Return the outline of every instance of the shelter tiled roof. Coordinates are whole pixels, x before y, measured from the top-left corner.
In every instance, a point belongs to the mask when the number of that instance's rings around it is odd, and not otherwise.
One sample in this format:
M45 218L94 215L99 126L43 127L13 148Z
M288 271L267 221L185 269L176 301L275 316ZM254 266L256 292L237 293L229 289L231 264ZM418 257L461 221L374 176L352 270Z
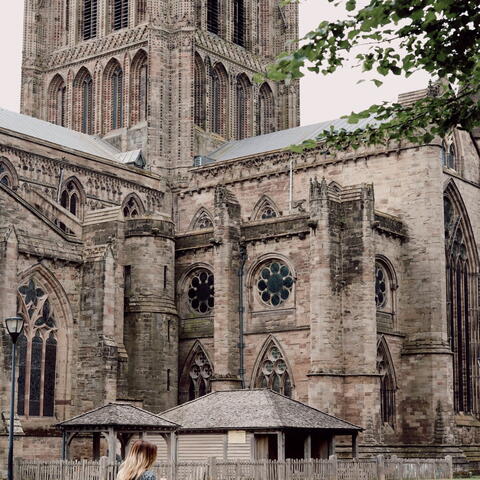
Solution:
M58 424L59 428L71 430L75 428L102 427L108 426L113 427L131 427L136 429L141 428L152 429L150 428L168 429L172 430L178 427L175 423L164 418L135 406L127 404L110 403L106 405L67 420Z
M117 156L120 152L112 145L98 137L88 135L72 130L32 117L0 108L0 129L4 129L53 144L72 150L92 155L113 161L118 161Z
M161 413L163 417L182 426L180 430L209 430L240 429L244 430L298 428L313 429L326 429L340 431L347 433L363 430L362 428L320 411L303 403L291 399L268 389L254 389L250 390L220 391L209 394Z
M209 160L218 161L228 160L261 154L285 149L292 145L299 144L306 140L315 139L323 130L329 130L332 125L335 130L344 129L348 131L352 131L358 128L363 128L369 125L373 125L377 122L371 118L361 120L355 124L348 123L347 119L339 119L278 131L272 133L229 142L224 144L217 149L206 156Z

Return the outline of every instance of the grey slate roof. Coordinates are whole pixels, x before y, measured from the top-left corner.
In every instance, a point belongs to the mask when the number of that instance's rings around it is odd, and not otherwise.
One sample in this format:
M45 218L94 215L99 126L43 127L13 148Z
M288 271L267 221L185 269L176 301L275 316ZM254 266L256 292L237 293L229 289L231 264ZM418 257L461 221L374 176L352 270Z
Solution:
M63 147L114 161L118 161L116 156L119 152L117 149L105 141L97 137L91 136L62 127L39 119L0 108L0 128L5 129L48 142Z
M215 392L161 413L163 417L182 426L179 430L206 430L243 429L241 430L300 428L311 429L331 429L348 433L362 430L362 428L322 412L303 403L299 402L267 389L253 389Z
M171 430L176 429L178 425L157 415L132 405L115 403L110 403L106 405L72 418L57 425L59 428L71 430L77 428L82 429L108 426L121 428L122 427L138 429L144 428L149 429L155 428Z
M284 149L292 145L299 144L308 139L314 139L324 130L329 129L332 125L335 130L345 129L349 131L375 124L375 121L370 118L361 120L356 124L349 124L346 119L338 119L305 126L298 127L235 141L228 142L207 155L208 158L217 161L228 160L270 152Z

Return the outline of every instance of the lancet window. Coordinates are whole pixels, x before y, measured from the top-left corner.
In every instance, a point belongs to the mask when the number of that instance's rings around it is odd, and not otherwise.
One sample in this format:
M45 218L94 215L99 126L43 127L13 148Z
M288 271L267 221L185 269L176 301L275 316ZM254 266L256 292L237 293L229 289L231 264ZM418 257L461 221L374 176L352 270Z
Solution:
M23 333L18 341L19 363L17 409L18 415L37 416L45 416L50 417L54 415L56 366L57 360L57 327L49 297L45 290L32 279L19 287L18 294L19 311L25 318L25 327Z
M211 123L213 132L226 137L227 127L227 100L228 96L227 79L227 74L222 64L217 64L212 71L212 119Z
M245 46L245 4L244 0L233 0L234 27L233 38L234 43L243 47Z
M112 129L122 128L123 124L123 72L119 64L112 73L110 81L111 91L111 125Z
M49 105L48 120L51 122L61 126L65 126L66 118L66 87L65 83L60 75L56 75L50 85L48 102L49 100Z
M78 104L74 104L75 114L75 128L86 134L92 134L94 122L93 121L94 114L93 85L92 77L87 70L83 68L79 73L74 83L75 94Z
M112 26L113 30L119 30L128 26L129 4L129 0L114 0L113 3L113 17L112 15L113 24Z
M251 85L249 79L243 74L237 78L236 93L236 138L240 140L248 137L250 129L250 115L251 93Z
M393 429L395 426L395 402L396 384L393 366L388 346L384 338L382 338L377 347L377 372L380 377L380 395L381 417L382 423L390 425Z
M210 381L213 373L213 369L204 351L199 347L193 356L189 370L189 386L188 399L193 400L210 393L211 389Z
M274 105L273 94L271 89L268 84L264 83L260 88L259 101L259 105L257 123L257 130L259 135L267 134L274 131L274 126L275 122L274 117Z
M86 40L97 37L98 7L98 0L83 0L83 39Z
M0 159L0 183L1 183L6 186L12 188L14 185L14 177L10 168L4 161Z
M60 196L60 205L74 215L78 217L80 216L81 200L81 195L79 187L76 181L72 179L66 182Z
M132 194L126 198L123 204L123 213L125 218L131 218L139 216L143 211L143 206L140 201L136 196Z
M377 258L375 265L375 298L377 313L377 327L381 330L392 330L394 327L395 303L395 294L397 286L395 273L389 262L384 258Z
M291 398L293 389L292 384L292 378L285 358L278 345L272 340L264 351L260 361L258 364L255 380L255 388L269 388Z
M202 128L205 128L206 92L206 77L204 64L200 56L196 53L195 58L194 83L194 121L196 125Z
M476 245L468 218L464 212L458 192L450 185L444 198L444 219L445 231L447 314L449 342L453 353L454 405L456 412L471 413L478 414L478 382L480 353L479 348L478 313L478 303L477 299L478 291L477 279L478 273L478 260L476 252Z
M207 211L203 210L198 214L198 215L195 221L194 220L193 228L194 230L199 229L206 229L213 228L213 223L211 218Z
M219 0L207 0L207 30L212 33L218 35L220 31L219 19L220 17L220 9Z
M148 86L148 65L147 56L144 51L140 51L135 57L132 63L132 79L131 92L132 114L132 124L145 121L147 118L147 110L148 102L147 98Z

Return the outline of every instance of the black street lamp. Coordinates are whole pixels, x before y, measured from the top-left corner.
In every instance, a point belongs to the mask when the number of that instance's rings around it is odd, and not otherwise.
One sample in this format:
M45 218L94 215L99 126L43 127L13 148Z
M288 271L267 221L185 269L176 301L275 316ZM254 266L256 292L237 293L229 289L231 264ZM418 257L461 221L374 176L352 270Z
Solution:
M11 338L13 348L12 349L12 360L11 383L10 412L9 435L8 467L8 480L13 480L13 469L14 425L15 391L16 357L16 343L24 328L24 320L22 316L18 316L5 319L6 328Z

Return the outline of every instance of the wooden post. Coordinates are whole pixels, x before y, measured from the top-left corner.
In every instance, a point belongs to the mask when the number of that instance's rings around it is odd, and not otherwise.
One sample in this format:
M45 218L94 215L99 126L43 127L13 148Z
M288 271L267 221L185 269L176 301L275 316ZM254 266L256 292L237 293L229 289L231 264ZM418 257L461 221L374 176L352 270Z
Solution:
M329 458L329 462L331 463L330 467L330 480L337 480L338 476L338 470L337 459L336 455L331 455Z
M378 455L377 458L377 479L380 480L385 480L385 461L383 455Z
M281 431L277 433L277 450L278 448L277 458L279 462L284 462L285 460L285 432Z
M312 441L311 434L308 434L305 439L304 444L304 459L306 459L307 460L312 458Z
M109 464L114 465L116 461L116 434L114 428L110 427L108 431L108 454Z
M358 447L357 442L358 432L354 432L356 433L352 434L352 456L353 458L357 458L358 456Z
M100 470L99 480L108 480L107 477L107 457L104 457L104 456L100 458L99 466Z
M61 456L62 460L66 460L67 458L67 433L64 431L63 430L62 437L62 441Z
M452 456L448 455L447 457L446 455L446 459L448 466L448 471L449 479L453 479L453 465Z
M335 435L333 435L329 438L328 443L328 457L335 455Z
M177 472L177 435L175 432L171 432L169 436L169 458L171 465L171 480L176 480Z
M209 480L216 480L217 476L216 469L216 457L209 457L208 460Z

